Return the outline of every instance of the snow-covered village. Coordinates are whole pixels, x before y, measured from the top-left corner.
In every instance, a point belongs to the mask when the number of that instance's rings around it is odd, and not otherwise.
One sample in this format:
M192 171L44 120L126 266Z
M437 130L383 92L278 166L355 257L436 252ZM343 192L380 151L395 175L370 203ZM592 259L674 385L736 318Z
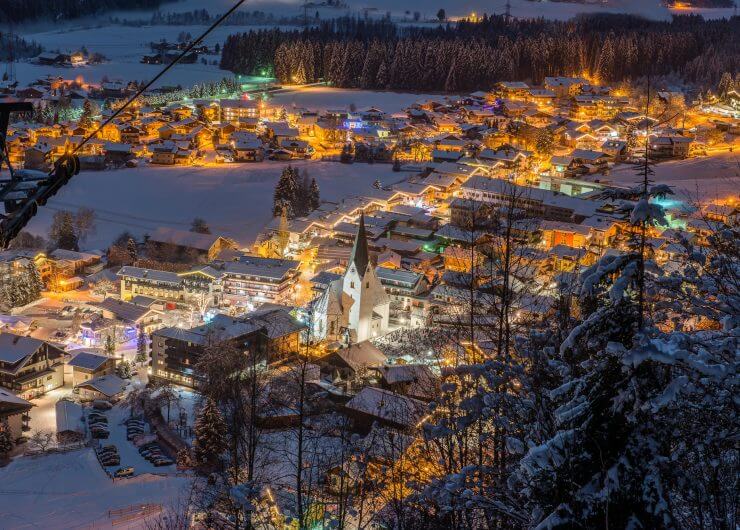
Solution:
M329 530L740 529L738 386L740 346L740 20L734 0L208 0L0 0L0 529Z

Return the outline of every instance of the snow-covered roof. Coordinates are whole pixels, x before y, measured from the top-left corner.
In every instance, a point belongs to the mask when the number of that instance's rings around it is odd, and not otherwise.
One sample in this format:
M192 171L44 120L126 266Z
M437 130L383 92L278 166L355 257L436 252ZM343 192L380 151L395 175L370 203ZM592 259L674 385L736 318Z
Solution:
M7 333L0 333L0 362L14 364L33 354L41 348L44 343L40 340L34 338Z
M203 234L194 232L178 230L167 227L160 227L150 236L149 240L158 243L167 243L182 247L193 248L198 250L207 251L217 242L220 236L212 234Z
M335 355L350 367L356 371L362 368L382 365L387 362L387 357L369 341L364 341L342 349L330 355Z
M100 376L84 382L78 385L79 388L84 388L96 391L108 397L113 397L121 393L125 389L126 381L114 374L108 374L106 375Z
M375 387L365 387L345 405L346 409L363 413L401 426L410 427L416 426L425 415L426 405L421 401Z
M33 404L17 396L8 390L0 388L0 415L25 411L32 408Z
M123 321L132 323L137 322L145 316L152 310L146 307L142 307L131 303L112 298L107 298L101 302L94 304L97 307L111 313L117 318Z
M84 425L82 424L83 410L80 404L64 399L57 402L55 406L56 420L56 429L57 433L68 432L75 432L84 433Z
M110 359L106 356L88 352L80 352L71 359L67 364L76 368L93 371L97 370Z
M178 285L180 284L181 280L180 276L174 272L154 270L128 266L123 266L116 275L123 277L127 277L139 279L147 279L160 282Z

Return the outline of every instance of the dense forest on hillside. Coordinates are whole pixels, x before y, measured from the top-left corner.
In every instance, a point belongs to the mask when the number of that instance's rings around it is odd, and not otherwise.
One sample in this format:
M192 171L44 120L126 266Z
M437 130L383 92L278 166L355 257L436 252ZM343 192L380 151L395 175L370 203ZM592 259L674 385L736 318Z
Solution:
M176 0L0 0L0 22L5 23L9 22L16 23L37 20L51 19L49 20L70 19L121 9L151 9L156 8L166 2L171 2Z
M16 35L0 32L0 61L6 61L10 58L12 50L12 55L15 59L33 57L42 52L42 47L35 42L26 40Z
M694 15L675 16L670 22L647 20L633 15L602 15L579 16L566 22L537 19L508 20L502 16L485 16L478 22L465 22L433 28L399 28L390 21L345 18L325 21L307 30L259 30L229 36L222 49L221 67L239 74L255 74L264 70L272 71L281 82L310 82L323 79L337 86L350 88L455 91L473 90L506 80L530 80L538 84L545 76L589 73L601 81L613 82L653 75L677 74L688 81L707 86L716 85L723 72L738 72L740 64L740 18L710 21Z

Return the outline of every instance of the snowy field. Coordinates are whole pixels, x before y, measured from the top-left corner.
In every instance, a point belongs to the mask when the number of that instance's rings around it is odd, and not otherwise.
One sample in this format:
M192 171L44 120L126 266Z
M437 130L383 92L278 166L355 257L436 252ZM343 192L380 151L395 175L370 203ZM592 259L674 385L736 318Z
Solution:
M732 194L740 195L740 155L736 153L724 153L708 157L697 158L679 161L671 161L657 164L653 167L655 174L653 178L654 182L667 184L673 188L677 198L688 202L705 201L726 197ZM639 180L634 166L623 165L610 172L607 179L617 184L628 186L635 185Z
M501 13L505 11L506 0L438 0L432 3L422 0L405 0L401 3L397 0L345 0L348 9L321 10L321 16L350 14L375 13L382 15L389 11L395 16L403 16L406 11L419 11L423 18L433 18L440 8L445 8L449 17L467 16L474 11L478 13ZM661 5L660 0L610 0L588 4L542 1L510 0L512 15L522 17L543 17L557 19L566 19L583 12L637 13L652 18L671 18L670 10ZM222 13L233 4L234 0L210 0L206 2L199 0L184 0L179 2L162 6L161 11L184 12L204 8L213 13ZM300 11L304 0L248 0L242 10L253 10L257 9L278 14L293 14ZM709 17L732 16L732 9L695 10ZM310 8L312 14L316 8Z
M75 210L81 206L95 209L97 216L97 232L84 244L88 249L106 246L120 233L127 230L139 236L153 231L161 225L187 231L194 216L204 218L214 231L233 238L243 245L251 244L271 218L272 199L275 185L285 164L280 162L265 162L254 164L229 164L210 167L165 167L149 166L133 169L97 172L81 172L42 209L27 228L33 233L46 235L55 210L63 209ZM348 165L331 162L299 161L292 164L317 179L323 200L334 201L371 191L373 182L377 179L386 184L398 182L405 174L394 173L390 164L356 164Z
M91 82L98 82L103 78L133 80L148 80L160 70L161 66L140 64L141 55L151 53L148 43L163 39L173 42L182 30L197 36L205 30L205 26L158 26L128 27L110 24L108 20L114 16L124 19L148 20L152 11L110 12L96 20L88 19L62 22L58 24L38 23L16 29L24 38L38 42L48 51L72 52L84 46L91 52L101 53L109 59L107 63L71 69L35 65L28 62L18 63L16 67L17 80L24 85L49 74L72 78L80 76ZM419 11L422 21L434 19L439 8L444 8L450 18L467 16L472 12L502 13L507 0L440 0L432 4L418 0L407 0L401 3L396 0L348 0L349 7L345 9L318 8L321 18L351 15L383 16L389 10L396 21L409 20L413 12ZM661 19L670 18L671 13L656 0L610 0L604 5L552 2L534 2L526 0L511 0L513 16L522 17L543 17L555 19L567 19L584 12L634 13ZM160 84L189 86L196 82L218 80L230 73L219 70L217 65L199 63L175 66ZM263 10L278 16L302 16L302 0L250 0L240 10ZM233 0L186 0L179 2L163 4L161 12L182 12L205 8L213 14L221 13L233 5ZM223 42L228 34L260 28L260 26L222 26L215 29L204 41L209 47ZM728 17L732 15L732 9L696 10L706 17ZM214 55L206 57L209 63L220 58ZM316 12L317 8L311 8L311 17Z
M43 66L26 62L16 63L16 75L20 84L24 85L47 75L58 75L68 79L80 76L88 82L100 82L102 78L129 80L147 80L154 76L162 69L162 65L141 64L140 60L143 55L152 55L149 42L157 42L163 38L176 43L179 32L186 31L195 36L205 30L205 26L159 26L129 27L101 24L89 27L76 25L34 33L23 33L24 38L38 42L48 51L73 52L84 46L91 53L102 53L109 60L101 64L74 68ZM157 86L174 85L191 86L196 83L219 80L233 75L215 65L196 64L176 64ZM223 42L228 35L237 31L235 27L219 27L203 41L210 47ZM210 62L221 59L215 55L205 56ZM243 77L247 83L251 78Z
M166 508L174 504L185 495L189 482L186 477L144 477L113 481L104 474L91 448L62 454L52 454L36 457L15 458L7 467L0 469L2 481L0 488L0 528L17 530L30 529L65 529L112 528L112 521L108 515L108 510L124 508L136 504L148 503L161 504ZM143 528L141 522L116 528Z
M400 112L416 102L432 99L438 101L443 101L445 96L383 91L375 91L331 88L327 87L312 87L276 92L270 101L271 104L289 107L301 107L319 111L325 111L329 109L349 109L350 105L355 105L357 109L373 106L377 107L388 113Z

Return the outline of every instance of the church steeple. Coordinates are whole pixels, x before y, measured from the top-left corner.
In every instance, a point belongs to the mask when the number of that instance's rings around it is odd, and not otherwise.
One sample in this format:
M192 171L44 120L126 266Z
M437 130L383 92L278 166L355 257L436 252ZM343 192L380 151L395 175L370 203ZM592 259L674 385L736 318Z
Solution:
M369 261L369 256L364 219L364 213L362 213L360 217L359 227L350 258L350 263L354 263L360 277L363 277L367 268Z

